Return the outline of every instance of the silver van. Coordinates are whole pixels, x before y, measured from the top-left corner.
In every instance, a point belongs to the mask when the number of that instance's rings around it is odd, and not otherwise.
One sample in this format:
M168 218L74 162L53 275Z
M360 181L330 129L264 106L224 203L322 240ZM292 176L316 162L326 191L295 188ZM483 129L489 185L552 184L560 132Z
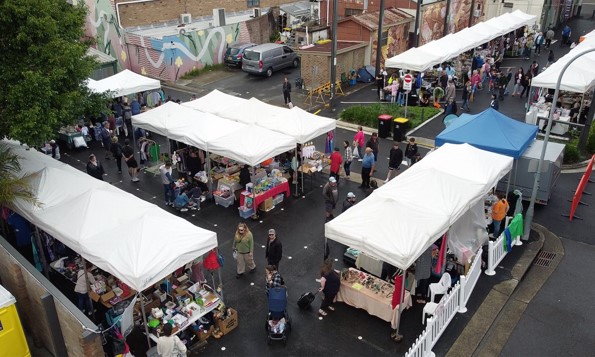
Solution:
M289 47L281 44L267 43L246 49L244 53L242 64L242 70L250 74L265 75L269 77L276 71L289 67L297 68L299 65L299 59L296 53Z

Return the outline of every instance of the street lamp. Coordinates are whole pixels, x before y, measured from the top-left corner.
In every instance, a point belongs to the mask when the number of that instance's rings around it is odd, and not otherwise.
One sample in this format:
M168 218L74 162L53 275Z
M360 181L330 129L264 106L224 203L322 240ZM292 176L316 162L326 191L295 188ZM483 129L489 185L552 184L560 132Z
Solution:
M563 75L567 69L575 60L584 55L591 52L595 52L595 47L578 54L569 60L564 66L559 74L555 89L554 95L552 103L552 108L549 113L544 141L535 176L529 207L527 211L524 231L523 240L528 240L534 213L534 208L538 189L540 181L541 172L548 143L552 125L555 108L559 95L559 91Z

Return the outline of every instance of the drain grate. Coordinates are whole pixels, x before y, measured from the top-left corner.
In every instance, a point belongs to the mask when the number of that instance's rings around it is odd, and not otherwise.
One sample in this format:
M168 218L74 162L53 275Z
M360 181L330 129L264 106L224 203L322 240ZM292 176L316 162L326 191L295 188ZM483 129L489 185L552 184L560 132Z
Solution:
M550 265L556 257L558 253L549 252L545 251L541 251L534 262L534 265L545 267L549 267Z

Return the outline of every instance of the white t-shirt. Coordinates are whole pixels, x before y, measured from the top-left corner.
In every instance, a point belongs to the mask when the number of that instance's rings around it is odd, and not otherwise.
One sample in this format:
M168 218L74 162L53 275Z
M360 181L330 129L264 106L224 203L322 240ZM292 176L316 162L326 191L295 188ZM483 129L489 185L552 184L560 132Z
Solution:
M77 274L77 279L74 291L78 293L84 294L87 293L87 289L86 282L84 276L84 270L79 270ZM90 284L96 283L95 282L95 280L93 276L90 272L87 272L87 276Z
M187 350L185 345L181 341L178 336L159 336L157 344L157 353L162 357L174 357L180 355L185 355ZM174 355L174 349L177 352Z

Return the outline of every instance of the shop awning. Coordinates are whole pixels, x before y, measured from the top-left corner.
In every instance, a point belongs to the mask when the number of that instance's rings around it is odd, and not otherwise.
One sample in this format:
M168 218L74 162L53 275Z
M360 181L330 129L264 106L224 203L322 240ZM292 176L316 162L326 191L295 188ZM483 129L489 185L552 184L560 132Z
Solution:
M406 171L375 191L368 197L325 225L325 236L329 238L403 269L408 269L422 253L441 236L474 205L484 199L485 195L512 167L512 158L478 149L467 144L456 145L445 144Z
M97 81L89 81L88 86L91 91L98 93L109 91L113 92L113 97L117 97L160 88L161 84L159 80L153 79L133 72L126 69L107 78Z
M113 275L138 292L151 286L175 270L217 247L217 233L203 229L156 206L105 182L94 179L85 173L32 149L27 150L17 142L4 140L2 144L6 145L20 157L21 171L19 175L28 178L34 192L40 203L39 207L17 199L11 207L30 222L54 237L101 269Z
M576 60L568 67L563 76L560 87L561 90L583 93L588 92L595 84L595 52L591 52L582 56ZM568 53L535 77L531 82L532 87L537 87L555 89L558 78L564 66L573 58L579 54L591 49L595 48L595 30L586 35L584 40Z
M206 95L197 99L187 102L181 104L187 107L207 113L215 114L223 108L229 107L233 107L243 103L247 102L247 99L227 94L215 89Z
M416 48L411 49L391 58L387 59L385 63L387 68L397 68L418 71L424 71L434 66L450 59L473 48L481 45L488 41L529 24L535 21L535 16L526 14L519 10L502 15L484 22L479 23L471 27Z

